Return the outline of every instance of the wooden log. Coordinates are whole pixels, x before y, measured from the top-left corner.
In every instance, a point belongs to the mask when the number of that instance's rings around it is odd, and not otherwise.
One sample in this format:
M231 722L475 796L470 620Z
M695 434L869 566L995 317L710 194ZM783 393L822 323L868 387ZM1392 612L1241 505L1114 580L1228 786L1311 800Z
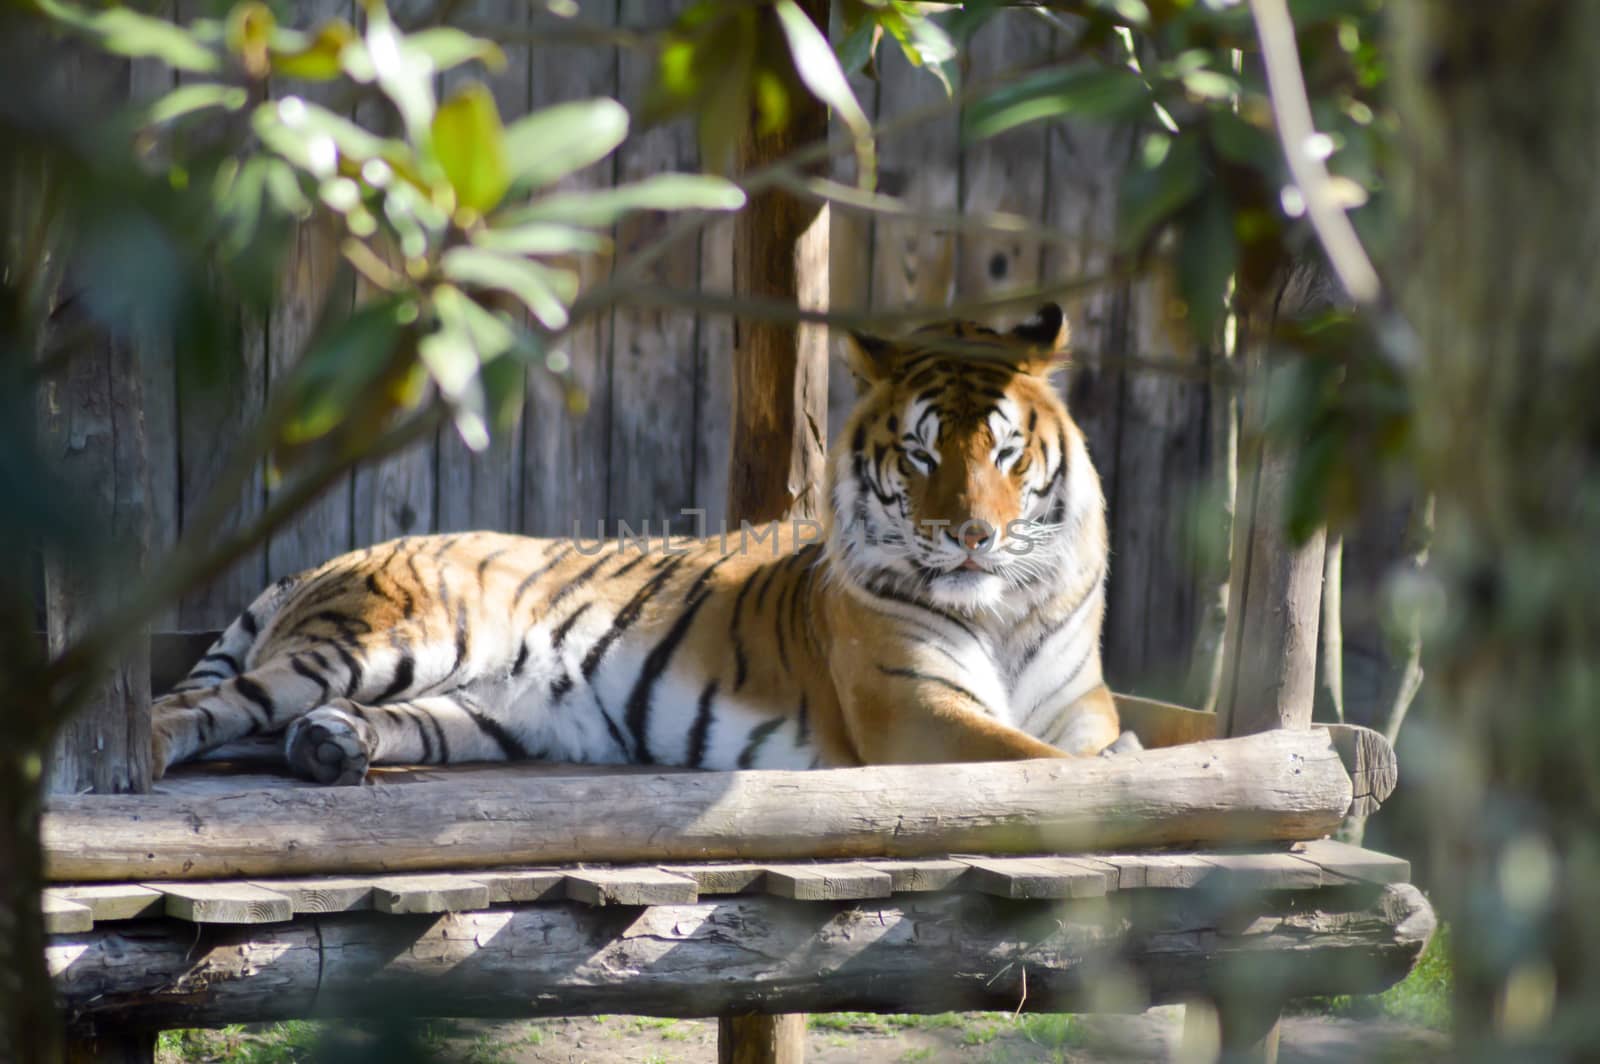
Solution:
M1178 1001L1215 986L1273 994L1275 1001L1304 995L1372 992L1403 978L1425 945L1435 922L1425 899L1409 884L1269 894L1248 919L1222 919L1228 908L1202 892L1134 891L1078 901L1020 902L962 894L925 895L840 906L753 896L623 911L564 903L422 918L351 913L256 927L192 927L159 921L107 926L50 940L46 960L73 1025L210 1026L318 1014L326 1016L546 1016L603 1013L682 1016L841 1010L928 1012L979 1009L1083 1010L1099 999L1096 989L1109 970L1134 978L1150 1004Z
M243 793L221 802L166 796L62 796L50 801L42 824L47 874L58 881L285 876L577 862L890 857L1111 851L1181 844L1317 839L1337 827L1351 801L1351 782L1327 730L1274 733L1096 759L924 766L884 766L820 771L563 777L386 787L303 789Z

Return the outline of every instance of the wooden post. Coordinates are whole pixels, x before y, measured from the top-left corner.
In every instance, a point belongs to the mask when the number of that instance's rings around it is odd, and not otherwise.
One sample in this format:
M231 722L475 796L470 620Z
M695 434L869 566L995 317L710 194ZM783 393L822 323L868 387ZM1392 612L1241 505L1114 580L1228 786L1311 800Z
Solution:
M828 416L828 350L825 326L737 321L734 333L732 407L726 517L729 524L819 517L823 503ZM825 205L806 202L780 189L758 193L734 221L734 293L785 300L809 310L827 310L829 287L829 213ZM724 1017L719 1022L720 1064L800 1064L804 1057L805 1016L791 1015ZM780 160L801 146L828 138L828 110L794 80L790 82L791 113L785 129L766 134L756 132L754 119L740 147L740 170L747 171ZM829 23L829 0L800 0L800 7L825 34Z
M1271 302L1243 319L1245 387L1240 430L1240 471L1234 524L1221 690L1217 705L1219 735L1231 738L1279 728L1303 730L1311 726L1325 550L1325 530L1320 528L1301 545L1290 543L1283 520L1295 455L1291 444L1265 436L1274 367L1267 354L1272 330L1281 316L1303 313L1327 297L1327 281L1318 265L1302 263L1290 268ZM1223 1062L1276 1064L1279 1040L1279 1002L1246 998L1223 990L1215 1002Z
M828 346L825 326L738 322L735 329L733 401L727 514L731 526L741 520L770 521L790 516L815 518L821 511L827 439ZM829 288L828 209L777 189L756 194L734 221L734 290L737 295L791 301L808 310L827 310ZM740 148L741 169L747 171L780 160L798 148L827 138L828 110L796 84L791 92L792 108L787 128L772 134L749 133ZM828 22L828 0L802 0L801 7L825 33Z

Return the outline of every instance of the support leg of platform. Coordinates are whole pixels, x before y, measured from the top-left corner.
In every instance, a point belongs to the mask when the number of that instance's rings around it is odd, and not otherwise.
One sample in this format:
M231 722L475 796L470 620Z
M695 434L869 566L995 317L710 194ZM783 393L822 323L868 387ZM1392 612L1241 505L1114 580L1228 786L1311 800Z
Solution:
M154 1064L157 1033L152 1031L106 1033L93 1038L73 1038L67 1043L66 1064Z
M804 1057L806 1018L804 1014L724 1016L719 1021L719 1064L802 1064Z

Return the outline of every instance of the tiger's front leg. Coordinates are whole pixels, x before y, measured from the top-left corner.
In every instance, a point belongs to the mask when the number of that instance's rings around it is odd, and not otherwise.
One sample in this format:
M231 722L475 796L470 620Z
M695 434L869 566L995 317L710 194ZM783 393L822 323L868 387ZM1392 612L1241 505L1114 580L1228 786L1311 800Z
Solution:
M464 688L450 693L370 706L345 698L336 698L296 719L287 730L284 749L291 769L300 776L326 785L360 785L372 764L438 764L454 762L526 759L530 755L516 736L494 721Z

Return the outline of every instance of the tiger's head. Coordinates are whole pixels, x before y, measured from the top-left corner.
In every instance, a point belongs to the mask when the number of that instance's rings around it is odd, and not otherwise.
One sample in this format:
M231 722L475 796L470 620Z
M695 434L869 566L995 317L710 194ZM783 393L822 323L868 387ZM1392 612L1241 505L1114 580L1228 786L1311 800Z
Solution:
M829 554L846 579L876 592L890 591L967 613L1021 610L1053 592L1063 567L1104 561L1104 501L1082 438L1048 376L1063 364L1069 327L1060 308L1051 303L1007 334L961 320L926 326L897 341L853 334L848 345L849 361L862 391L841 439L830 455Z

